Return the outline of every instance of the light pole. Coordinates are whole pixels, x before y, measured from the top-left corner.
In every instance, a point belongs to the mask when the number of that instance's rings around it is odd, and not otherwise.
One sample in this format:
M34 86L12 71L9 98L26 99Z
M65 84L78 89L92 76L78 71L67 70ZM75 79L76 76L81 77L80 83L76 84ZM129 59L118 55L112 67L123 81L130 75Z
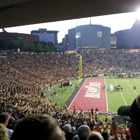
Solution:
M81 33L79 32L77 32L77 26L76 28L76 36L75 34L76 42L76 51L78 51L78 38L81 38Z

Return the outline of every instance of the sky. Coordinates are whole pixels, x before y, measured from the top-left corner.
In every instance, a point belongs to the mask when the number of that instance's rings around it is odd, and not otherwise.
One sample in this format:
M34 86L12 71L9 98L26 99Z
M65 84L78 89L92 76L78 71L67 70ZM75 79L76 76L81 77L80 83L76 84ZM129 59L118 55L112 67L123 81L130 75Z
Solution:
M64 37L68 32L68 29L74 28L76 27L76 23L77 21L77 26L83 25L87 25L90 24L90 20L91 20L91 24L95 24L110 27L111 29L111 33L113 33L119 30L130 29L134 23L136 18L140 18L137 16L140 16L140 12L131 12L129 13L117 14L101 16L91 17L76 19L68 20L53 22L44 23L28 25L24 26L20 26L8 28L5 28L6 31L9 32L23 33L30 34L32 30L38 30L40 28L46 28L48 30L55 30L59 31L58 36L58 42L60 43ZM0 28L0 32L2 31Z

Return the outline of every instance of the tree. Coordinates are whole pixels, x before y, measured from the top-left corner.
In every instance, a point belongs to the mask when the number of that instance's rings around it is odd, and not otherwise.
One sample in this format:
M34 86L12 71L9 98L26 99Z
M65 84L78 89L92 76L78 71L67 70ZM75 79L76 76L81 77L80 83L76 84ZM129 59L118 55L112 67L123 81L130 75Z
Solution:
M36 50L35 45L36 44L31 43L33 44L31 44L28 46L28 50L31 52L35 52L35 48Z
M56 52L57 51L53 43L51 42L46 42L42 41L40 42L36 42L32 43L35 45L35 51L38 52Z
M41 43L38 43L36 47L36 52L43 52L44 50Z
M7 48L9 49L12 49L17 50L18 46L19 45L15 42L11 40L11 42L10 40L7 44Z
M50 52L50 49L48 45L47 44L44 48L44 52Z
M25 44L23 40L18 43L18 48L22 48L26 45Z
M57 51L53 43L52 42L48 42L48 45L50 49L50 52L56 52Z
M2 50L6 49L6 41L2 39L0 39L0 50Z

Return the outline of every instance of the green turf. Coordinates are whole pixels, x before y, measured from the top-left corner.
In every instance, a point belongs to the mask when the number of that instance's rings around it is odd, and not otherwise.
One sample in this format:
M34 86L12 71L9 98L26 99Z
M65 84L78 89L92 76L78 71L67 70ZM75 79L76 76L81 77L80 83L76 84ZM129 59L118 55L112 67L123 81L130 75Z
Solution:
M52 89L45 90L46 96L46 98L50 100L54 103L56 103L60 106L62 107L70 97L71 95L75 90L79 84L80 84L81 80L71 80L72 84L72 86L63 87L62 89L58 87L61 85L59 84L61 83L59 83L55 85L54 85ZM57 96L50 96L50 93L54 92L55 91L57 92Z
M107 87L108 86L111 84L114 85L114 86L119 84L120 85L123 87L123 90L119 91L113 90L115 91L109 92L109 89L105 90L107 91L108 109L109 110L113 112L117 112L117 109L122 105L131 105L131 104L137 95L139 92L140 94L140 79L138 78L127 78L107 77L99 77L105 79L105 83ZM80 82L81 81L73 80L72 81L72 87L63 87L63 91L64 89L63 93L62 90L57 86L61 85L59 84L54 85L53 89L47 90L45 91L47 99L49 99L53 102L57 102L59 106L63 106L65 102L69 99L72 93L73 93L77 86ZM57 96L56 97L50 96L51 91L52 92L55 91L57 92ZM134 84L136 86L136 90L133 89ZM62 97L62 101L61 99Z
M117 91L115 90L111 92L110 93L108 89L107 88L107 93L108 105L108 109L114 112L117 112L117 109L122 105L131 105L131 104L137 95L139 92L140 94L140 79L128 78L127 79L123 78L116 78L112 77L114 78L107 79L109 78L105 79L106 83L107 86L111 84L115 85L114 86L119 84L120 85L123 87L123 90ZM136 86L136 90L133 89L134 84Z

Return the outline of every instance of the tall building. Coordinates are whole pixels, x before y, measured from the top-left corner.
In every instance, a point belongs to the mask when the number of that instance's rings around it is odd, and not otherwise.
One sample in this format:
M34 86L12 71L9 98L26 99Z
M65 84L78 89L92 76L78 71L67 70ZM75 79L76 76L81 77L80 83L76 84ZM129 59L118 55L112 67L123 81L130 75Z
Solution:
M101 49L104 48L102 49L110 50L111 43L111 34L110 29L111 28L100 25L96 25L88 24L90 25L86 25L78 26L74 28L68 30L68 38L64 40L66 41L65 44L69 44L68 45L67 49L70 50L87 51L89 51Z
M118 49L123 47L124 48L132 48L139 47L140 49L140 19L136 19L136 20L131 29L121 30L114 33L113 36L116 36L116 43L117 41L116 45Z
M40 30L35 30L31 31L32 36L33 35L35 35L39 36L39 41L50 42L51 42L55 45L58 44L58 40L57 35L58 31L52 30L42 29L38 29Z

